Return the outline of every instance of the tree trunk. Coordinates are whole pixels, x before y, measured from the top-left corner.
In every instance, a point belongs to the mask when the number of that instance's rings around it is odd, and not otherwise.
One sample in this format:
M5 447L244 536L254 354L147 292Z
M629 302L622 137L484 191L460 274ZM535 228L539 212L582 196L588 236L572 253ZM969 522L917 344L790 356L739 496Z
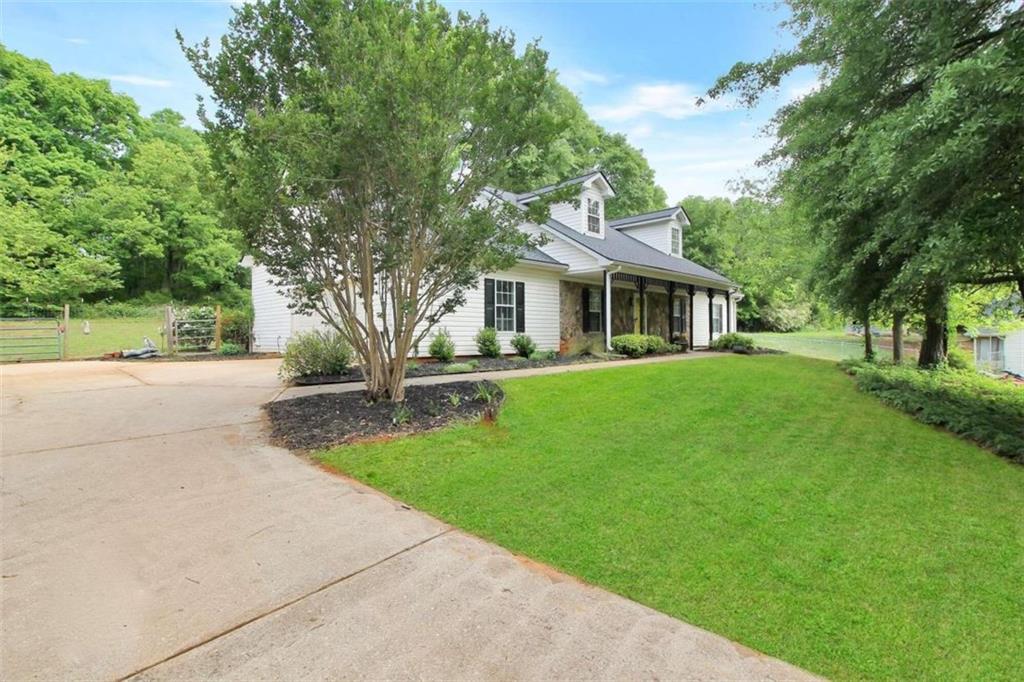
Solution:
M892 335L893 349L892 353L894 363L898 364L902 363L904 355L903 320L905 314L901 311L895 311L893 315Z
M948 331L947 327L948 305L948 292L943 284L929 285L925 293L924 311L925 319L925 331L920 350L918 366L922 368L933 368L945 362L948 345Z
M873 347L873 340L871 332L871 326L870 309L865 306L862 318L863 324L864 346L864 357L866 361L873 361L875 357L875 353Z

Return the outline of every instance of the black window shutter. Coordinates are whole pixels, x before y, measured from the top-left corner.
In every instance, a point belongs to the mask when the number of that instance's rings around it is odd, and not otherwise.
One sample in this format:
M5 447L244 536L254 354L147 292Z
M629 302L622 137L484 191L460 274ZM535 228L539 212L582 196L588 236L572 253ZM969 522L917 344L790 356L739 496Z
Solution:
M486 278L484 285L485 307L485 312L484 327L495 328L495 284L494 279Z
M582 331L587 334L591 331L590 326L589 303L589 288L583 286L582 291Z
M517 333L525 333L525 286L523 282L516 281L515 286L515 299L516 303L515 312L515 328Z

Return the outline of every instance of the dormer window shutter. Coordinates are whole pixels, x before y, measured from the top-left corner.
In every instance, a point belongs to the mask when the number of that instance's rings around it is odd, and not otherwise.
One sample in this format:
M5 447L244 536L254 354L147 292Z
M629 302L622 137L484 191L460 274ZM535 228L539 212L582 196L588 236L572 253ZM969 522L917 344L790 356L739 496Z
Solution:
M485 314L484 327L495 328L495 286L494 279L486 278L484 284L484 295L485 299L484 304Z

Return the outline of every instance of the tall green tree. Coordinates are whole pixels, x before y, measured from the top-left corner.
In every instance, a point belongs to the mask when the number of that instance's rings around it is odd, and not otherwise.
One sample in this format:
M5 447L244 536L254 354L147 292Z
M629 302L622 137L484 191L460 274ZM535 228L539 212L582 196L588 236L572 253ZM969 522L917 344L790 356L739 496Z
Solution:
M0 209L3 213L3 306L12 310L104 296L132 296L158 290L184 301L232 290L241 248L240 233L226 227L215 204L209 154L200 133L185 126L181 115L165 110L143 119L131 98L113 93L107 82L86 79L73 74L55 74L48 65L0 47Z
M556 81L556 75L552 73L542 103L543 108L561 124L562 132L553 142L542 149L532 144L527 145L512 161L497 182L501 186L514 191L524 191L555 183L595 169L604 170L614 186L617 196L606 204L609 219L665 208L667 199L664 190L655 183L654 172L641 151L629 144L624 135L608 132L590 118L575 95Z
M436 2L392 2L381 0L277 0L238 7L215 54L207 43L183 49L199 76L211 88L216 109L207 121L215 164L223 182L230 219L244 230L259 259L280 284L290 287L295 307L316 312L352 345L362 365L370 399L403 400L406 357L442 316L464 302L466 289L476 286L482 273L512 265L529 238L516 227L523 217L513 208L480 199L528 144L542 154L559 129L541 103L548 84L546 54L531 43L518 55L513 36L463 12L453 17Z
M778 142L768 159L778 162L780 192L809 212L835 299L853 308L874 305L901 312L913 309L922 312L926 324L919 364L930 367L945 360L949 290L958 283L994 284L1012 282L1024 289L1024 126L1024 8L1008 0L975 0L938 4L925 0L832 2L828 0L791 0L792 17L784 25L798 37L797 46L758 63L739 63L710 90L713 97L732 90L749 105L799 67L816 68L822 85L816 92L779 110L774 121Z

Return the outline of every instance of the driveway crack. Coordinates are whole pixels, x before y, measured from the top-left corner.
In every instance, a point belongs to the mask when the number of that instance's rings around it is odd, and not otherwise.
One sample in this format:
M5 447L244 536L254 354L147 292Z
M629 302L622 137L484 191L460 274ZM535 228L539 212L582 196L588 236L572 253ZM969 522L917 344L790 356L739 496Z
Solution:
M363 567L327 582L316 588L204 639L187 646L157 661L116 679L118 682L123 682L155 668L194 650L219 639L289 607L381 565L391 560L423 546L440 537L452 532L454 528L449 528L410 545Z

